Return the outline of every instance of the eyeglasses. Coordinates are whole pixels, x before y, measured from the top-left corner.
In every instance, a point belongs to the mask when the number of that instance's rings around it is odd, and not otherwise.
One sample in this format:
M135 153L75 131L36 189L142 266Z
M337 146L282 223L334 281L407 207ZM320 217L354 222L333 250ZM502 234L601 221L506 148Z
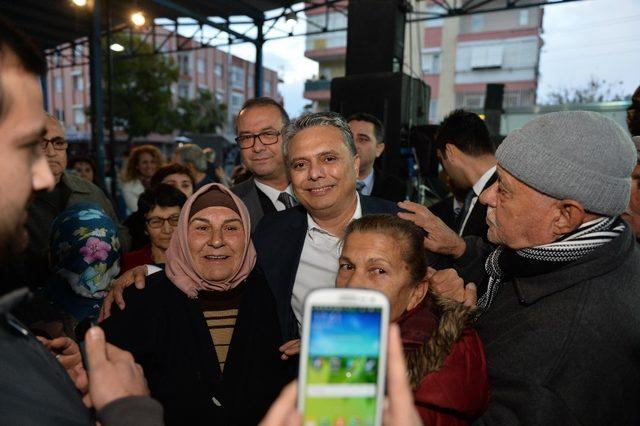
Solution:
M165 222L169 222L170 225L174 227L178 225L179 219L179 215L176 214L166 218L155 216L146 219L146 222L150 228L154 228L155 229L163 227Z
M278 138L281 134L281 131L272 130L268 130L257 134L252 134L242 135L235 138L236 142L241 149L247 149L252 148L255 144L256 137L263 145L269 145L274 144L278 142Z
M55 150L66 150L68 146L68 143L64 138L60 137L54 137L50 139L45 139L47 138L42 137L40 141L40 143L42 150L46 150L47 149L47 145L50 143Z

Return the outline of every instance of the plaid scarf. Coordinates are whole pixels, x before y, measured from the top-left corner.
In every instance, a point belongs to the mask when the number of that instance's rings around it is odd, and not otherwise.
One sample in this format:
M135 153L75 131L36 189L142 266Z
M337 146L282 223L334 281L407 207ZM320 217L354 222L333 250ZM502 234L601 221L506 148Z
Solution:
M513 250L503 246L496 248L488 257L485 263L485 269L489 277L487 290L478 300L477 306L476 319L482 315L490 306L503 281L511 277L526 277L540 275L554 271L589 254L601 246L609 242L621 234L625 228L624 222L618 217L604 217L582 224L577 230L564 236L555 242L539 246L517 250Z

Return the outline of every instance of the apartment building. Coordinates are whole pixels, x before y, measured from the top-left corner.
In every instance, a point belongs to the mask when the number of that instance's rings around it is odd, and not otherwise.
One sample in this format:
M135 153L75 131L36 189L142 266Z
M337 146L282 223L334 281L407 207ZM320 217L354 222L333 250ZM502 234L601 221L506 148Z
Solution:
M227 105L227 116L223 134L233 138L234 128L234 119L245 100L254 96L254 64L217 48L200 48L198 43L180 36L158 36L154 38L158 49L173 57L179 68L179 80L170 87L176 102L179 98L192 99L197 95L199 89L205 89L214 93L218 101ZM88 44L84 42L62 50L48 59L53 66L49 69L46 77L48 110L65 124L67 135L70 140L90 140L90 119L85 115L90 105L90 78L88 65L80 65L60 67L54 66L69 60L64 58L76 57L77 62L87 62L82 59L88 52ZM276 71L264 67L264 77L263 94L282 102L282 97L278 91L279 78ZM172 135L149 135L156 140L170 140ZM195 49L175 52L177 44L186 47L194 47Z
M422 78L431 87L430 122L438 122L450 111L456 108L481 109L484 103L486 83L505 83L504 107L527 106L535 104L540 52L543 12L541 7L530 8L478 14L426 21L412 25L419 25L422 36L420 41L421 71ZM330 97L330 80L345 74L346 31L329 32L334 29L347 27L347 17L344 13L333 10L314 9L307 12L308 28L322 27L326 25L328 32L307 37L305 56L319 63L319 75L305 84L304 97L314 102L314 108L320 110L328 109ZM418 11L443 11L440 7L432 2L416 2L415 6ZM496 6L489 2L481 7L488 8Z

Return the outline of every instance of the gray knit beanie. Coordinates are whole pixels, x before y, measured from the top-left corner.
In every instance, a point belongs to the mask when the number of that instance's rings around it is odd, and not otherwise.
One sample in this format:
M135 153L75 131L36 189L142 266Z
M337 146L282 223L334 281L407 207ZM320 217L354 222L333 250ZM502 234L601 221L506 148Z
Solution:
M627 206L630 199L631 173L636 163L637 151L629 135L614 121L598 113L583 111L564 111L544 115L528 123L524 127L509 134L496 151L497 162L508 172L531 187L556 199L572 199L581 203L586 210L600 215L613 216L621 214Z

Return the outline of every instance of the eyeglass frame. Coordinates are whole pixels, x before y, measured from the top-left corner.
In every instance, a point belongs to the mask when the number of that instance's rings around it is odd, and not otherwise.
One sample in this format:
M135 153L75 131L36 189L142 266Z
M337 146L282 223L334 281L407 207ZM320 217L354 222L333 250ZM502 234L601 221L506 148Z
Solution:
M164 226L165 222L169 222L170 226L174 227L178 226L179 220L179 215L175 214L165 218L158 216L153 216L149 218L145 218L145 222L150 228L155 229L160 229ZM158 226L152 226L150 222L155 219L159 219L163 222ZM172 218L176 218L174 219L176 223L174 226L171 222Z
M274 130L266 130L259 133L253 134L246 134L238 136L234 139L240 148L241 149L252 149L255 145L256 139L258 139L262 144L266 146L275 144L278 142L278 138L282 135L281 131L273 129ZM266 143L262 140L260 136L271 132L275 133L276 138L274 142ZM241 138L247 138L252 137L252 145L244 147L240 145Z
M43 151L47 149L48 146L50 143L54 150L60 151L65 150L68 148L68 141L64 138L60 136L55 136L55 137L48 139L44 137L40 137L40 144L41 148ZM58 148L56 148L55 142L60 140L64 143L64 147Z

